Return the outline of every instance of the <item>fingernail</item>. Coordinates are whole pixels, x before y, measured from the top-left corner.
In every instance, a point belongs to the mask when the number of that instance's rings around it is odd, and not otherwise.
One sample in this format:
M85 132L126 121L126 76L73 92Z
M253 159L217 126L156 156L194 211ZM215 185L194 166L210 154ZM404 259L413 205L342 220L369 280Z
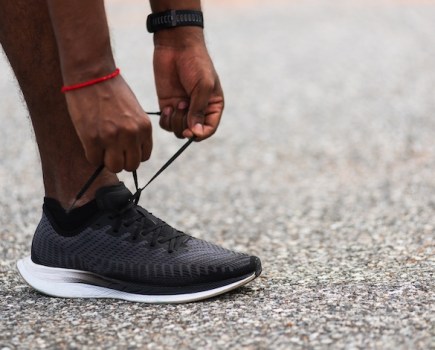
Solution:
M177 107L179 110L183 110L187 108L188 106L188 102L184 101L180 101L177 106Z
M162 112L162 116L167 117L169 117L172 113L172 107L165 107Z
M203 125L199 123L196 123L194 126L194 131L202 134L203 132Z

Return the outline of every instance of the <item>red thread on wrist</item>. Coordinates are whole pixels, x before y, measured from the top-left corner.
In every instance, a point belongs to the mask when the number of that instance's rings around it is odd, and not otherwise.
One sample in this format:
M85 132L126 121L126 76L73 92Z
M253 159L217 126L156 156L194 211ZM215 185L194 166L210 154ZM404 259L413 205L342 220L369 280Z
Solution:
M120 68L115 68L117 69L113 72L105 76L80 83L62 87L61 92L64 93L74 90L80 89L89 86L97 84L113 78L119 75L120 73Z

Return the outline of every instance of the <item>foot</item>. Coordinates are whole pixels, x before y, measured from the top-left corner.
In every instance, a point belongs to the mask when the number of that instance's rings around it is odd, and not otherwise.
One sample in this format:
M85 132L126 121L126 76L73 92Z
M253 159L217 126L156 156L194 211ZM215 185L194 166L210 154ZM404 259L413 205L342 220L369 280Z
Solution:
M19 271L28 284L42 293L53 296L72 298L111 298L150 303L175 303L196 301L212 297L240 287L258 277L261 272L261 261L256 257L234 252L193 237L175 229L134 203L134 199L130 191L122 184L101 188L97 193L95 201L88 204L88 214L81 213L77 216L79 225L61 220L62 210L46 200L43 209L43 216L36 230L32 245L31 257L24 258L17 263Z

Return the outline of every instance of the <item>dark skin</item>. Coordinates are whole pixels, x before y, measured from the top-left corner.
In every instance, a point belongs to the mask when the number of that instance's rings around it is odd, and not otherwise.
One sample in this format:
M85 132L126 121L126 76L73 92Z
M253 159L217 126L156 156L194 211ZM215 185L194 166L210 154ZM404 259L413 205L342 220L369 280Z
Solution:
M106 168L76 205L80 206L93 199L98 188L119 183L115 171L135 169L151 153L150 123L130 89L120 76L109 81L64 95L59 92L63 83L72 84L108 74L115 69L110 46L106 20L102 1L71 0L67 1L27 0L0 0L0 43L9 60L23 94L32 122L40 155L45 191L45 195L58 200L64 208L69 208L78 192L99 164L106 162ZM223 108L223 97L219 82L204 44L202 29L191 27L158 32L154 37L156 57L154 67L160 106L166 112L161 119L161 126L179 136L198 135L200 140L209 137L216 130ZM83 23L74 28L74 15L72 28L68 29L68 15L61 6L93 6L93 22L88 24L88 34L78 30ZM199 9L199 1L169 0L150 1L154 11L163 11L169 8ZM200 100L206 101L199 112L185 106L191 104L198 92L205 97ZM198 121L204 125L205 133L186 128L187 120L192 129ZM203 81L217 88L202 90ZM60 42L59 37L63 29L68 40ZM111 149L114 145L121 145L122 153ZM56 11L64 12L56 22ZM94 140L84 144L83 140ZM137 136L128 138L129 133Z
M203 140L214 134L219 124L224 106L223 94L219 79L207 52L201 30L197 28L183 29L189 34L181 33L179 40L175 41L165 33L155 35L154 72L156 79L156 86L160 107L163 112L159 125L166 130L174 132L176 136L182 138L196 136L198 140ZM196 67L196 69L190 69L186 67ZM184 31L181 27L180 32Z
M204 140L214 134L218 126L224 106L223 94L218 77L206 48L202 28L191 27L166 30L155 34L154 70L157 93L162 114L160 121L160 126L181 138L195 136L198 141ZM131 171L137 169L140 163L150 158L152 147L151 122L124 80L119 76L105 82L67 93L66 97L68 110L89 162L96 167L104 162L107 169L114 173L124 170ZM48 0L52 23L57 40L63 80L66 85L73 84L109 74L116 69L112 54L103 1L99 0L90 1L78 0L61 1L57 0ZM158 12L170 9L200 9L200 1L156 0L150 1L153 11Z
M0 0L0 43L11 65L24 97L31 119L40 155L45 195L58 200L65 209L69 207L77 193L89 177L95 170L95 166L89 163L68 112L65 97L59 90L63 80L61 72L57 44L53 30L46 0ZM98 188L118 183L118 178L108 170L104 170L77 205L84 204L94 198L95 192Z
M160 122L161 127L181 138L195 136L198 141L206 139L216 133L224 108L224 97L218 76L206 48L203 31L200 27L182 27L158 32L154 35L154 71L156 87L160 107L163 112ZM197 0L150 0L151 7L153 12L160 12L170 9L182 9L201 10L201 2Z

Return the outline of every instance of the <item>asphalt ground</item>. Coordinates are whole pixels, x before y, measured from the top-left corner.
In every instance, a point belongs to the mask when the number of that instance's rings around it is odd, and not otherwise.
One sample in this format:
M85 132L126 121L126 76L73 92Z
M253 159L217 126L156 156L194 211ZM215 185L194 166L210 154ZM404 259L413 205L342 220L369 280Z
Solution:
M181 305L148 305L112 300L69 300L46 297L30 289L19 276L14 263L29 252L32 234L40 217L43 192L37 151L26 111L5 58L0 59L0 349L54 348L59 349L113 348L144 349L230 349L435 349L435 1L236 1L205 1L208 45L222 79L228 104L220 130L211 140L193 146L142 194L141 204L171 224L196 236L262 257L264 271L261 278L235 292L204 302ZM149 8L139 1L112 1L107 3L117 62L145 109L156 109L151 66L152 42L143 25ZM156 119L154 131L155 147L152 160L139 169L142 184L184 143L159 129ZM133 188L128 173L121 176Z

